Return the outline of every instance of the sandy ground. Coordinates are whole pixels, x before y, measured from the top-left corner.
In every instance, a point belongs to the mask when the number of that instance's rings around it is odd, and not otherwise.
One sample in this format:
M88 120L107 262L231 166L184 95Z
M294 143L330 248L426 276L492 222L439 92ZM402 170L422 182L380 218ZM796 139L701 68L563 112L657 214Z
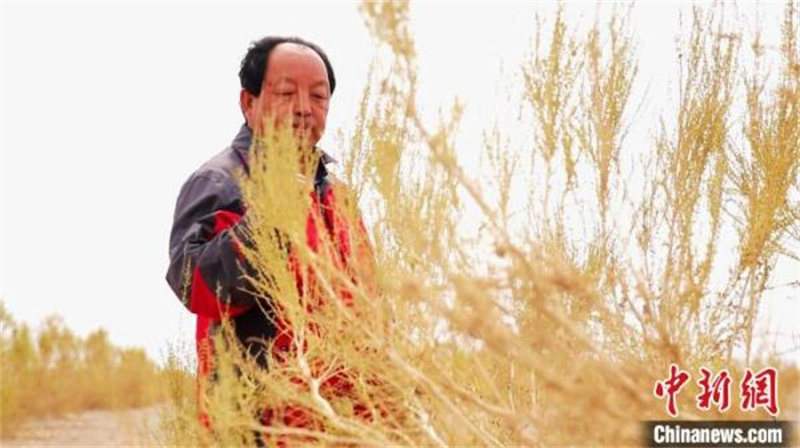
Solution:
M163 408L159 407L149 407L136 409L115 411L100 410L71 414L63 417L34 420L26 423L15 435L13 439L2 439L0 443L3 447L24 446L158 446L160 438L158 437L159 415Z

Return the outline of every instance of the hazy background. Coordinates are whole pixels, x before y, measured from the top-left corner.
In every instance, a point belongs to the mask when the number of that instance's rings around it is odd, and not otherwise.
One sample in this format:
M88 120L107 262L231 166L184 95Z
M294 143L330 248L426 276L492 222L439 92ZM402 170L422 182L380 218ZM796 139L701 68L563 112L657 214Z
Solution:
M238 106L238 67L249 43L267 34L298 34L324 47L336 70L337 88L332 100L327 133L320 146L337 155L335 130L351 128L375 45L364 28L356 3L1 3L0 96L0 296L16 319L35 324L52 312L63 316L68 326L83 335L99 326L105 327L116 344L144 346L154 358L161 361L168 343L193 342L195 318L177 300L163 279L168 261L167 246L174 205L181 184L197 167L228 144L243 121ZM467 104L459 149L463 162L476 173L481 133L503 109L508 96L518 94L511 87L534 34L536 10L549 17L556 4L486 3L454 4L412 4L412 24L418 52L421 106L431 118L457 95ZM639 3L635 8L633 24L639 45L640 67L633 107L647 94L637 117L653 125L635 127L628 143L645 149L655 128L655 117L674 100L678 72L674 49L681 11L685 26L690 3ZM800 307L798 288L784 289L766 297L762 315L787 342L797 332ZM782 3L739 3L739 8L755 21L756 8L761 11L767 43L776 43ZM596 7L594 3L567 4L568 22L590 23ZM785 283L800 278L798 262L781 264L773 283ZM787 353L797 361L796 347Z

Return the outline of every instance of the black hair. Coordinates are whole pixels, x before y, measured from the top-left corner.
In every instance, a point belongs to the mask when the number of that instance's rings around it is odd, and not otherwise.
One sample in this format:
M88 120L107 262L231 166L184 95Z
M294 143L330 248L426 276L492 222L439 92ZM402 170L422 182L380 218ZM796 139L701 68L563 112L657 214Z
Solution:
M336 83L333 68L326 54L320 47L313 43L298 37L267 36L251 44L246 54L242 60L239 75L241 87L254 96L259 96L261 91L263 81L267 68L267 63L269 56L274 48L278 45L284 43L292 43L306 46L318 54L322 60L326 68L331 94L334 92Z

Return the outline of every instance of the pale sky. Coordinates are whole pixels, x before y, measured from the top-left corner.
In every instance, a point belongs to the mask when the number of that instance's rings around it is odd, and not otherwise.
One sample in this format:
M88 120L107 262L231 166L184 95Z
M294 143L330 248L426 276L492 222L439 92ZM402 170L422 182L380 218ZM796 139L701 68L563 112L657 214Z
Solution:
M375 49L355 3L2 3L1 21L0 204L0 296L16 319L35 324L51 312L61 315L69 327L83 335L102 325L116 344L145 347L155 359L162 359L168 343L193 342L195 318L177 300L164 279L168 261L167 246L175 201L181 184L196 168L227 145L243 122L238 106L238 65L250 42L268 34L299 35L319 44L327 51L337 74L337 89L332 100L326 136L320 145L337 155L333 135L337 128L350 129ZM534 12L551 15L556 6L514 3L412 4L412 25L417 43L420 83L420 104L431 117L457 95L467 104L459 153L467 167L477 164L481 129L488 128L502 107L500 72L516 74L535 32ZM641 3L635 8L634 23L640 58L639 87L650 86L643 114L659 113L677 79L674 52L679 10L688 11L689 3ZM797 288L772 299L762 314L781 323L781 329L797 331L800 302ZM592 3L567 5L568 19L590 21L596 5ZM775 25L782 4L761 4L767 24ZM787 282L800 277L796 263L778 272ZM754 10L754 4L741 3L742 10ZM765 37L776 36L774 25ZM643 128L641 139L654 129Z

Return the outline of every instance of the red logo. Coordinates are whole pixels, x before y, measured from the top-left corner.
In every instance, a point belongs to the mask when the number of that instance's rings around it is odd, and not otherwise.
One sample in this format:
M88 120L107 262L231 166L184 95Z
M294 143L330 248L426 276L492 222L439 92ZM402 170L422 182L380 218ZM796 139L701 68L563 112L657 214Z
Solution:
M688 373L679 369L675 364L671 364L670 369L670 377L665 380L656 382L654 393L659 398L667 397L667 412L673 417L677 417L678 414L676 400L677 395L686 384L690 377Z
M712 372L704 367L700 369L703 378L698 381L699 386L703 389L697 397L697 408L703 410L709 410L715 404L722 413L730 407L730 389L731 379L728 371L724 370L712 379Z
M754 410L759 407L763 407L773 416L777 416L778 412L777 397L777 370L773 368L765 368L754 375L751 369L746 369L744 378L741 383L741 392L742 396L741 409L744 411Z
M778 373L775 368L767 367L755 373L749 368L745 370L744 376L740 384L741 400L741 410L746 411L753 411L763 407L771 416L777 416L779 412L777 400ZM724 369L716 375L710 370L704 367L700 371L701 377L697 382L701 390L696 399L697 409L707 411L715 407L721 412L728 410L731 404L730 393L733 380L728 370ZM678 417L677 396L686 385L690 378L689 373L680 369L677 365L671 364L668 378L655 382L654 395L660 399L666 399L666 410L672 418Z

